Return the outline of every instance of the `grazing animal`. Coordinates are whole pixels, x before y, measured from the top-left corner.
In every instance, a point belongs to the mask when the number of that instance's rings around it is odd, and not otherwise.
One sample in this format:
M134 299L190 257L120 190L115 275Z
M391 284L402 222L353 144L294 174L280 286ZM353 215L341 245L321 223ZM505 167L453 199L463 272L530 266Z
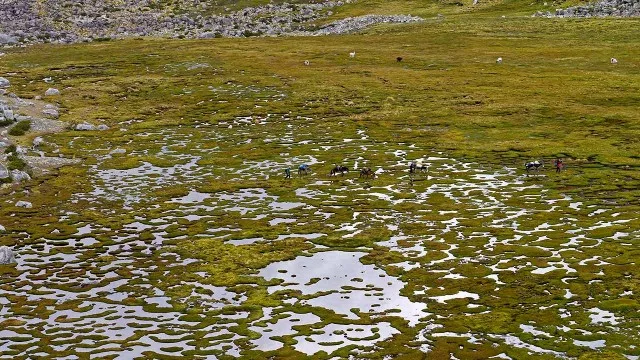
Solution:
M402 62L403 58L402 57L398 57L396 58L397 62Z
M418 169L419 170L421 171L425 171L427 170L427 166L420 161L419 162L413 161L410 164L409 169L411 174L416 173Z
M496 61L497 64L502 64L503 60L502 57L499 57Z
M34 150L43 144L44 144L44 141L42 137L39 136L33 139L33 145L32 149Z
M349 171L350 170L346 167L341 165L337 166L336 166L331 170L330 175L333 176L337 175L339 173L342 175L340 176L344 176L344 173Z
M305 66L309 66L310 65L310 61L309 60L305 60L304 63Z
M528 173L533 170L534 171L539 172L539 169L544 166L542 161L535 160L537 161L533 161L525 163L525 169L527 172Z
M350 58L355 58L356 54L355 50L354 52L350 52L349 54Z
M619 61L615 58L611 58L610 61L611 64L617 64L618 62Z
M299 176L303 175L307 175L311 170L310 166L306 164L303 164L298 167L298 174Z
M373 170L371 168L365 167L366 168L362 168L360 172L360 178L364 177L365 178L375 178L375 174Z

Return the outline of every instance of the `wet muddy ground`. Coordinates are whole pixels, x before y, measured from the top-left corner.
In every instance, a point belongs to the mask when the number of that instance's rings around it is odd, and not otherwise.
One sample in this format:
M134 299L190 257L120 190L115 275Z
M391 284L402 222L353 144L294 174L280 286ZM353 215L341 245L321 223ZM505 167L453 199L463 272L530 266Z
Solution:
M364 127L341 132L345 138L317 137L323 122L286 115L238 118L223 124L160 127L121 123L117 135L105 139L69 134L67 148L91 149L86 171L67 201L51 201L41 192L14 192L3 207L18 199L33 201L34 209L18 210L7 226L18 230L33 215L38 224L4 236L17 254L17 267L4 267L0 286L1 358L87 358L186 357L219 358L305 355L376 358L402 353L447 358L575 358L586 351L613 350L633 360L639 358L638 287L633 249L640 234L636 208L580 199L545 186L551 171L528 177L516 165L466 162L407 143L374 142ZM409 176L408 161L422 157L429 170ZM328 177L329 169L338 162L353 169L344 176ZM374 179L358 179L358 168L371 167L380 175ZM311 165L312 174L297 177L295 170L302 162ZM294 168L293 180L284 180L284 167ZM73 175L62 173L59 179L68 181Z

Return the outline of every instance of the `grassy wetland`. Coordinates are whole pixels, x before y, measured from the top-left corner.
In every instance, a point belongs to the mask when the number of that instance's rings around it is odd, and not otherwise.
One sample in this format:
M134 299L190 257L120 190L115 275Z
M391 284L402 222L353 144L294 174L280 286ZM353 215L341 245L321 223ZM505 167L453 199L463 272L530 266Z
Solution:
M359 34L336 36L192 40L136 39L61 46L42 45L10 50L0 60L0 72L12 81L11 92L31 99L51 86L41 80L50 76L59 90L60 121L109 125L106 131L65 131L45 136L43 151L82 161L19 186L3 186L0 207L0 244L13 248L18 265L0 265L0 358L119 358L320 359L343 358L386 359L637 359L640 355L639 196L640 184L640 21L633 19L540 19L527 16L542 5L519 2L488 3L471 12L443 3L369 1L346 5L331 16L342 17L377 11L425 16L426 22L408 25L379 25ZM522 164L540 158L546 162L540 173L527 176ZM410 177L407 163L421 157L429 168ZM328 176L335 163L353 169L344 176ZM357 178L362 166L379 172L375 179ZM551 161L563 157L567 168L556 175ZM37 131L14 138L18 143L30 144ZM310 164L312 173L297 177L297 165ZM32 209L13 206L19 199L33 203ZM291 166L293 179L284 179L284 168Z

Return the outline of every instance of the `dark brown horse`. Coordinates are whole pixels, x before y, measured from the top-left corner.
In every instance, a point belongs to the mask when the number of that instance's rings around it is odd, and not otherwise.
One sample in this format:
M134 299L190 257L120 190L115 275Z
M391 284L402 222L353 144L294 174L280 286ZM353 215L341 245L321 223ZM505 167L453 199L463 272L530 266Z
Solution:
M336 166L331 170L330 175L333 176L339 174L344 177L344 173L348 172L350 170L346 167L341 165L337 166Z
M360 178L364 177L365 178L375 178L375 174L373 170L370 168L366 167L360 170Z

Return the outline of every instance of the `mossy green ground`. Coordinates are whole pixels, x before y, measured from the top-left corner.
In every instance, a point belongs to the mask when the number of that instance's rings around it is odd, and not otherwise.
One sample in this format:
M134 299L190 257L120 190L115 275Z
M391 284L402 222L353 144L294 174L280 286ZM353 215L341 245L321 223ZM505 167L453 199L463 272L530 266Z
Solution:
M640 52L636 20L554 20L507 16L511 3L474 14L458 13L441 4L424 6L445 13L445 17L407 26L379 26L359 35L306 38L219 39L204 41L135 40L66 46L42 46L12 50L1 60L1 73L11 73L12 90L24 97L39 95L50 86L40 80L51 75L60 91L61 119L68 122L106 122L112 130L101 132L67 132L46 137L64 156L84 158L84 164L27 184L28 192L7 190L0 211L0 223L8 229L0 242L17 250L19 267L2 267L0 307L4 332L0 344L13 359L46 356L179 358L188 357L300 358L363 357L482 359L503 354L515 359L567 357L589 359L638 355L638 187ZM290 283L259 275L267 268L295 264L322 251L364 252L359 267L380 269L393 280L366 284L366 274L347 274L351 285L308 294L296 288L293 271L280 272ZM335 307L309 305L332 296L376 298L398 280L403 288L374 304L382 307L403 297L427 309L414 326L396 311L342 313ZM331 166L340 163L385 170L376 180L359 180L353 171L344 177L328 177ZM282 345L262 351L260 343L289 318L302 319L273 339ZM408 160L431 157L429 170L409 179ZM544 157L548 165L540 174L526 177L521 164ZM337 330L331 335L322 331L332 324L365 327L368 331ZM549 163L558 155L566 159L567 170L555 175ZM312 174L298 178L295 167L302 162L312 163ZM33 202L31 210L13 207L17 199ZM294 179L283 180L285 166L294 167ZM320 275L310 280L306 286L326 286ZM343 15L364 11L347 5ZM607 61L614 56L621 61L615 67ZM327 279L339 271L327 270Z

